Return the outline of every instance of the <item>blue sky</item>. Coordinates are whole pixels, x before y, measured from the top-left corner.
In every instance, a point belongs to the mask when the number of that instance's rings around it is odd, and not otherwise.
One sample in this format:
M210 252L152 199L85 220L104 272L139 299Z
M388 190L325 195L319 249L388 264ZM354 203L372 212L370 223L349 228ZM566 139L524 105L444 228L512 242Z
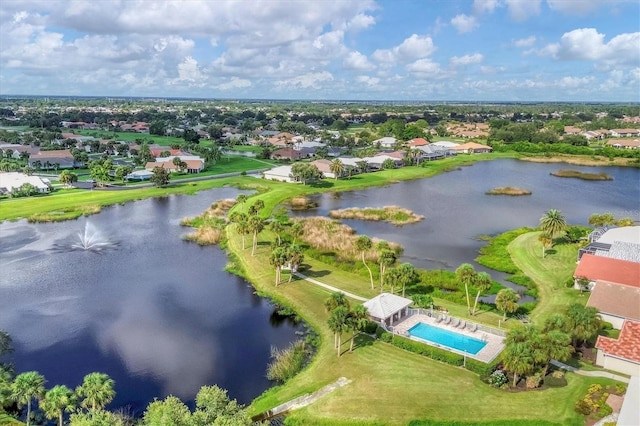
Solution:
M377 0L253 0L191 0L177 1L125 0L5 0L0 3L0 94L135 96L170 97L460 101L640 101L640 3L636 0Z

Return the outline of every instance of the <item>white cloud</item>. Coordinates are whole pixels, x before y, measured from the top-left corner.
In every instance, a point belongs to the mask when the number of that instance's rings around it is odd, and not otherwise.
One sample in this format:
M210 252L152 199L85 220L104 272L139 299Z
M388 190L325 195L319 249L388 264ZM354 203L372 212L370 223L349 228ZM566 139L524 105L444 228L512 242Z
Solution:
M285 80L277 82L277 85L283 87L291 87L307 89L311 88L316 89L320 89L323 85L320 83L324 83L334 80L333 75L327 71L323 71L321 72L312 72Z
M533 46L536 40L536 36L530 36L530 37L522 39L514 40L513 43L514 46L520 48Z
M547 5L551 10L559 12L566 15L586 16L597 10L602 6L606 7L610 11L612 7L619 3L637 3L636 0L586 0L582 1L570 0L546 0Z
M467 66L467 65L476 64L482 62L484 58L482 54L478 53L476 53L469 55L464 55L460 57L456 56L452 57L449 62L452 67Z
M369 15L363 13L359 13L354 17L346 24L345 29L351 31L358 31L363 30L375 25L375 18Z
M190 56L186 57L182 63L178 64L178 80L186 81L191 82L198 82L202 80L203 76L198 66L198 62Z
M491 75L497 74L505 71L506 69L505 67L501 66L502 67L486 66L480 66L480 71L482 74Z
M613 38L608 43L604 43L605 35L597 32L595 28L581 28L563 34L559 43L549 44L538 52L542 55L548 55L557 60L574 60L601 61L603 65L611 65L615 64L626 65L640 65L640 52L637 47L640 46L640 32L621 34Z
M541 0L504 0L505 3L509 11L511 18L516 21L523 21L540 14L541 7Z
M459 33L465 33L473 31L478 25L477 18L473 16L463 14L459 14L452 18L450 22L456 28Z
M497 0L474 0L473 6L473 10L475 14L492 13L496 8L500 6L500 2Z
M411 64L407 65L406 69L410 72L416 75L437 77L441 75L442 71L439 64L430 60L431 59L420 59L416 61Z
M406 62L425 57L430 56L436 49L430 36L420 36L416 34L412 34L399 45L390 50L386 49L378 49L373 53L372 58L377 61L383 63Z
M345 58L343 62L344 68L351 70L355 70L364 71L371 70L374 66L369 61L367 57L361 53L357 51L351 51Z
M217 86L221 90L231 90L240 88L244 88L251 87L252 85L251 81L246 79L236 78L238 77L232 77L230 80Z
M356 81L357 81L364 84L368 86L378 86L380 82L380 78L368 76L361 75L356 77Z

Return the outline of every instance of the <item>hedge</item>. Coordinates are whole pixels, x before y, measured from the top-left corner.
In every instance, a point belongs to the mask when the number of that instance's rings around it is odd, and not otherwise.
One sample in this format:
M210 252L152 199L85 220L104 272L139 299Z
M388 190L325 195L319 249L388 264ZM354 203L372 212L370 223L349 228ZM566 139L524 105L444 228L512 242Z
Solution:
M439 361L456 366L461 366L465 365L466 369L477 374L482 378L488 377L496 368L497 363L485 363L474 359L468 358L465 360L463 356L455 353L400 336L394 335L385 331L379 327L376 333L380 340L391 344L402 349Z

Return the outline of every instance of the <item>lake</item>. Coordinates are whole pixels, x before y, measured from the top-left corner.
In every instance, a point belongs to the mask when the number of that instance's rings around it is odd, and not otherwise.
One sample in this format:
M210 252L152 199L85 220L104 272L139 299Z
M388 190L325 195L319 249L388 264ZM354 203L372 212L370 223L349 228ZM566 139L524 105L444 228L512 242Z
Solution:
M117 396L111 408L128 407L138 415L153 398L171 394L189 400L203 384L218 384L242 403L248 403L271 385L265 376L271 346L286 347L302 328L276 317L272 303L255 295L252 287L244 280L225 272L226 256L218 247L203 247L180 240L190 230L179 225L181 218L199 215L215 200L236 197L241 191L229 188L205 191L193 196L174 196L107 207L99 214L67 223L29 224L24 221L0 223L0 326L14 336L17 371L39 370L52 384L78 385L85 374L95 371L105 372L115 379ZM427 179L403 182L379 188L315 196L320 207L299 215L326 215L330 209L395 205L406 207L426 217L421 223L400 227L380 222L344 221L360 233L400 243L405 249L402 259L422 268L453 270L463 262L472 262L483 243L477 236L495 234L523 226L535 227L543 214L551 208L562 210L570 224L586 224L591 213L611 212L617 217L639 218L640 170L628 168L593 168L503 160L479 163ZM567 168L612 174L613 181L587 181L550 176L551 172ZM515 186L534 191L530 197L486 196L486 191L498 186ZM81 241L90 242L94 249L84 250ZM494 279L503 279L505 275L490 271Z
M296 332L302 328L278 317L269 301L257 296L247 281L224 271L227 257L218 247L203 247L180 240L190 229L179 225L181 218L199 215L215 200L235 197L241 192L235 189L218 189L202 192L195 196L172 196L107 207L99 214L75 221L49 224L29 224L24 221L0 224L0 328L7 330L14 339L16 369L20 371L39 370L50 385L59 384L76 387L87 373L98 371L109 374L116 382L116 398L111 407L127 407L139 415L153 398L172 394L189 401L204 384L217 384L242 403L248 403L272 385L265 377L271 346L284 347L297 338ZM93 249L83 250L81 240L92 239ZM87 239L85 234L85 224L89 224Z

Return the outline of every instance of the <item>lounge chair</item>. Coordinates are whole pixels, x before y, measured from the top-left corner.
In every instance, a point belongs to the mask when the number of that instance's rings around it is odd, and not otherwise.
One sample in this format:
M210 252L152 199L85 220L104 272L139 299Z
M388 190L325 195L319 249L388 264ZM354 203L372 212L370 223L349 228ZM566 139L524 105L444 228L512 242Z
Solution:
M477 324L473 323L475 324L470 325L470 327L469 327L471 331L475 333L477 330Z
M459 328L464 329L466 326L466 321L462 320L458 325Z
M436 322L440 323L444 319L442 315L438 315L437 320L436 318Z
M447 317L444 323L445 324L447 325L451 323L451 317Z
M454 319L454 322L452 324L453 327L457 327L460 323L460 320L458 319Z

